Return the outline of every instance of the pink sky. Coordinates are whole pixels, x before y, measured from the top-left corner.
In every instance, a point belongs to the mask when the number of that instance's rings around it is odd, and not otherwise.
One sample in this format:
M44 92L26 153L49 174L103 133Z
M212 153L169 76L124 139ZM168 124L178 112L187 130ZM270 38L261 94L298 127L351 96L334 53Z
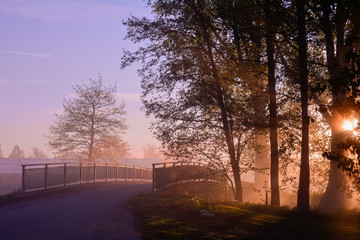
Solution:
M54 114L62 111L62 97L72 95L72 85L79 83L90 78L97 78L98 73L102 74L105 84L112 84L117 83L119 95L125 99L129 129L124 137L132 149L133 157L142 157L143 153L142 149L144 145L157 143L148 129L150 122L139 109L141 105L140 98L140 79L136 74L137 65L125 70L120 70L120 61L123 49L136 49L131 42L123 40L126 30L122 23L130 14L141 17L150 15L151 9L146 6L146 1L139 0L5 0L0 0L0 113L0 145L6 158L14 145L18 145L28 154L31 148L36 146L48 152L46 135L51 121L55 119Z

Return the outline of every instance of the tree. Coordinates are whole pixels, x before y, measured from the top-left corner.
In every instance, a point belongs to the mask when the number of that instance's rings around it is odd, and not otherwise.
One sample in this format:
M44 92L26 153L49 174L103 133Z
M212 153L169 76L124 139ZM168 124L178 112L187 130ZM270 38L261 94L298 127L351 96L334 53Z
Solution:
M276 82L275 73L276 65L274 57L275 53L274 44L274 33L275 35L274 26L275 28L274 19L274 13L273 9L275 4L272 1L268 0L265 3L264 10L266 18L265 34L266 42L266 52L267 56L268 76L269 98L270 99L269 104L270 119L269 124L270 131L271 161L270 177L271 187L271 205L278 206L280 205L279 175L279 165L278 142L278 125L277 114L276 91Z
M17 145L15 145L12 149L11 153L9 154L9 158L25 158L25 155L23 150Z
M104 160L113 161L118 160L125 157L129 157L131 155L130 151L130 147L128 143L123 140L120 136L107 136L103 139L101 147L98 154L97 155Z
M277 130L277 124L273 124L276 119L276 100L275 91L269 96L266 82L270 80L275 90L275 62L268 58L274 56L266 54L267 45L263 42L270 43L264 39L271 37L268 33L274 34L276 28L278 16L272 17L269 13L274 11L275 7L274 3L267 1L259 1L256 3L253 1L213 1L217 6L218 13L223 22L223 34L228 36L228 41L226 46L228 61L232 61L237 67L239 77L244 81L251 94L251 98L249 98L248 106L253 109L255 116L250 120L255 124L257 129L254 133L254 142L253 146L255 150L254 160L255 168L255 173L254 186L260 193L265 195L264 184L267 188L268 176L267 172L269 165L269 145L267 140L269 128L269 119L267 114L268 101L270 97L271 127L270 139L271 151L272 170L270 173L272 180L272 205L280 205L278 177L278 170L277 138L274 134ZM263 63L267 60L268 66ZM266 23L264 25L264 19L266 19ZM224 42L224 39L219 42Z
M113 146L118 146L122 142L121 135L127 127L124 120L125 110L125 106L123 102L118 102L116 95L116 85L107 87L103 85L102 77L99 75L97 80L89 79L88 83L78 84L72 87L75 93L75 98L65 98L63 103L64 111L61 115L56 114L56 119L49 129L49 145L59 157L73 157L75 156L87 161L93 161L96 159L105 157L106 149Z
M33 147L32 146L31 151L29 155L30 158L47 158L47 156L43 150L37 147Z
M357 12L360 4L356 1L335 1L316 1L313 6L313 10L317 17L319 29L323 35L322 42L326 47L326 64L329 76L324 85L331 95L331 99L330 103L321 100L315 95L320 110L329 125L331 129L331 150L323 154L330 160L330 171L328 185L319 205L319 210L326 212L333 212L344 208L346 199L345 192L347 181L345 174L339 167L336 159L340 159L348 153L345 150L342 146L348 136L342 126L345 120L352 117L353 111L357 112L358 106L358 93L359 85L358 78L346 78L342 73L351 66L346 60L346 56L350 53L356 53L358 50L359 39L358 32L360 26L358 21Z
M301 107L302 119L301 121L302 125L301 129L302 133L301 148L301 161L300 170L299 185L297 205L297 209L304 211L309 211L309 198L310 180L309 157L309 126L308 103L308 90L309 86L308 81L308 68L307 63L308 59L307 54L307 42L306 23L305 0L296 0L296 5L297 27L298 34L297 38L299 55L298 56L300 90L301 94Z
M229 166L231 170L231 178L234 185L235 199L242 201L241 175L243 171L244 143L249 143L255 126L248 119L254 119L254 111L249 107L250 97L247 91L248 84L244 79L248 69L240 57L228 58L232 51L229 47L232 43L227 37L223 29L217 27L221 22L216 13L216 9L213 2L188 0L180 1L165 1L159 0L152 4L155 15L155 20L132 18L125 23L128 28L127 38L135 42L150 40L149 45L134 52L126 52L122 59L122 68L136 61L143 61L143 66L139 72L142 77L143 101L147 115L154 115L156 120L152 126L156 136L167 150L167 153L199 158L210 160L216 155L216 159L226 160L225 166Z
M164 157L164 155L159 151L157 146L152 144L148 144L143 147L144 157L144 158L155 159L163 159Z

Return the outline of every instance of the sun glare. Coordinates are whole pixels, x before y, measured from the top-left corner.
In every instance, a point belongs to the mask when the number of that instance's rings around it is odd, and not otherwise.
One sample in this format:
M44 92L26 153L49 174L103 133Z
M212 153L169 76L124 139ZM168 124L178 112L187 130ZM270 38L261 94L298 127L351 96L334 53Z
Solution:
M356 127L358 123L358 120L354 119L356 120L350 121L352 120L348 120L344 121L343 128L347 131L353 131Z

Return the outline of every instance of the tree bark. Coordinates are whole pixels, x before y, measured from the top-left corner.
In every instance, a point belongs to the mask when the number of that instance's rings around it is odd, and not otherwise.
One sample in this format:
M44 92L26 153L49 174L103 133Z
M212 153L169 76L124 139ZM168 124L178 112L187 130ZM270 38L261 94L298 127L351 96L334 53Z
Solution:
M276 206L280 205L279 177L279 165L277 132L278 124L277 118L276 99L276 88L275 67L274 52L275 54L273 39L272 17L271 10L271 5L270 0L266 0L265 3L265 11L267 23L266 28L266 50L267 54L268 66L268 79L269 91L270 103L269 107L270 113L270 144L271 154L270 171L271 193L271 205Z
M96 108L94 103L92 103L92 110L91 121L91 125L90 134L91 134L90 138L89 153L88 158L88 162L92 162L93 160L94 145L95 135L95 120Z
M230 126L228 118L228 112L226 108L224 100L224 96L220 78L217 69L212 51L212 46L209 35L208 36L207 29L204 22L203 28L205 41L207 45L207 55L209 59L210 63L210 67L212 72L212 75L214 82L218 106L220 110L221 119L222 123L222 128L224 133L230 159L230 161L234 178L235 188L236 192L235 196L235 200L242 202L243 200L242 193L241 178L239 162L237 161L236 156L234 143L233 136Z
M347 183L346 179L346 174L337 166L337 162L330 162L330 171L328 183L326 190L318 206L318 210L325 213L332 213L345 208L345 187ZM339 144L345 140L345 136L344 131L341 126L343 119L340 113L334 112L332 117L331 132L332 136L331 143L331 150L338 153L344 154L344 150L339 148Z
M301 130L302 130L301 153L301 160L298 192L297 205L298 210L309 212L309 192L310 182L309 159L309 127L308 104L308 80L307 57L307 42L306 37L305 6L305 0L296 0L296 7L298 39L297 39L299 50L299 60L298 64L300 77L299 75L301 94L302 125Z
M342 81L339 79L340 71L343 67L344 59L343 60L344 54L344 26L345 28L344 20L348 19L343 17L336 23L336 49L335 51L334 34L331 23L330 17L331 9L330 2L326 1L321 1L321 7L323 16L321 20L322 28L325 36L326 46L327 66L329 73L331 82ZM325 192L318 206L318 210L327 213L331 213L345 208L345 187L347 183L347 179L344 172L338 167L336 162L330 162L330 172L328 184ZM344 101L345 95L333 86L332 91L332 115L329 123L331 130L331 151L340 154L344 154L343 150L339 148L339 144L344 141L343 130L341 126L344 120L340 113L336 109L340 107L340 103ZM340 7L338 4L337 9Z

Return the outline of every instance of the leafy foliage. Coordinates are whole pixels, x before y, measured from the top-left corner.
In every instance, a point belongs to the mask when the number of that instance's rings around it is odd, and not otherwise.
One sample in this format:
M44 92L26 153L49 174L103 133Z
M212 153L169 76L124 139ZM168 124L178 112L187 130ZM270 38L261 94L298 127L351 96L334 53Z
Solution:
M223 173L228 174L230 168L233 176L228 176L230 180L240 183L240 160L246 158L246 148L251 143L251 139L254 133L254 123L250 120L255 115L254 110L247 104L252 100L248 88L248 84L243 77L245 69L238 66L246 67L228 45L232 45L230 36L220 28L221 20L217 15L216 5L209 1L157 1L152 4L155 15L153 20L148 19L130 18L125 23L128 28L128 38L134 42L148 41L147 47L141 47L135 52L125 52L122 61L122 68L136 61L141 61L143 65L139 72L142 77L143 101L146 114L154 116L156 120L152 125L152 130L160 141L168 156L176 159L206 161L215 164Z

